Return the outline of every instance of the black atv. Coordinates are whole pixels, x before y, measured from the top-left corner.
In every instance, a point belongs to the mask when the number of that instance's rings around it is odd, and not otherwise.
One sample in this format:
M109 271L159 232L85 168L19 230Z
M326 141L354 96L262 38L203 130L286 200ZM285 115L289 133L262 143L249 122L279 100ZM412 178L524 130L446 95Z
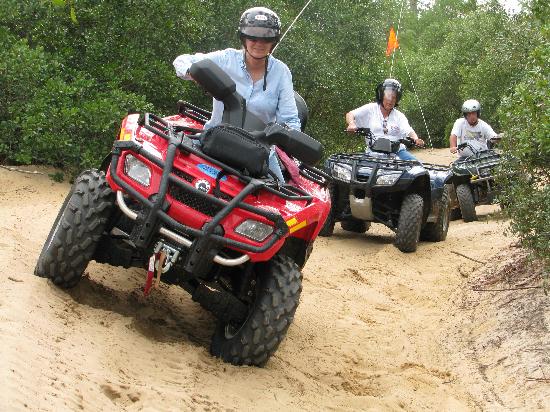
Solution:
M459 144L457 148L460 152L467 152L469 155L462 157L451 164L451 168L453 175L452 180L456 196L452 192L451 201L452 214L454 218L462 218L465 222L469 222L477 220L477 216L475 208L476 205L491 204L495 202L497 192L494 179L495 170L500 162L500 154L493 149L484 149L470 142Z
M396 154L401 143L410 143L410 141L393 141L387 138L374 139L369 129L358 129L357 133L364 135L369 143L370 151L365 153L339 154L331 155L326 163L327 172L334 179L330 186L332 205L331 211L320 234L322 236L332 236L335 223L340 222L344 230L359 233L365 233L373 222L381 223L396 232L395 246L402 252L412 252L416 250L419 239L433 241L443 241L446 237L449 224L449 201L451 172L448 167L435 165L424 165L418 161L404 160L399 159Z

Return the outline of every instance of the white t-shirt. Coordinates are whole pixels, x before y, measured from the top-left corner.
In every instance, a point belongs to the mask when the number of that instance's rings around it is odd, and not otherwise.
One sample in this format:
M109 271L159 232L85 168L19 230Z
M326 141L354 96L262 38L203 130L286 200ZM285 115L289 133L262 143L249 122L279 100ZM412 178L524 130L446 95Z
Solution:
M384 118L378 103L374 102L375 103L369 103L351 111L354 117L357 128L369 128L373 134L375 139L381 137L388 137L394 140L406 138L413 130L404 114L394 108L386 119L387 123L385 127L384 122ZM388 133L383 133L385 128ZM405 149L403 144L401 148ZM368 142L366 142L368 147Z
M473 140L477 141L483 148L483 150L488 150L487 141L496 136L496 134L489 124L480 119L474 127L470 125L465 118L460 118L455 121L451 134L457 135L457 145Z

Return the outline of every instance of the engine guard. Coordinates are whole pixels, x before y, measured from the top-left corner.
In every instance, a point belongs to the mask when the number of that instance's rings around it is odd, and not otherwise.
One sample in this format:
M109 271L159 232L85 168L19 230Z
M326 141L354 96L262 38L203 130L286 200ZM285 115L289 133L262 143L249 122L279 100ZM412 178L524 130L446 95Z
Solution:
M358 219L368 221L374 221L374 217L372 209L372 199L369 197L360 198L356 198L353 194L349 194L349 202L352 216Z

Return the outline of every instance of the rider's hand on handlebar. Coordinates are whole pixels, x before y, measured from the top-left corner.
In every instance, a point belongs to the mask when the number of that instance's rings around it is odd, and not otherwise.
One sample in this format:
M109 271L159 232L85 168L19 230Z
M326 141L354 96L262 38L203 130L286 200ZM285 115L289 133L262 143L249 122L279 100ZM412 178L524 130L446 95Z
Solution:
M191 80L195 83L198 84L197 82L190 73L190 72L189 68L186 72L185 76L190 80Z
M450 152L454 154L457 153L458 150L457 147L450 147Z
M350 133L355 133L357 130L358 129L355 123L356 122L353 122L349 123L346 129L347 132Z
M422 139L418 138L414 141L415 145L422 147L426 144L425 143Z

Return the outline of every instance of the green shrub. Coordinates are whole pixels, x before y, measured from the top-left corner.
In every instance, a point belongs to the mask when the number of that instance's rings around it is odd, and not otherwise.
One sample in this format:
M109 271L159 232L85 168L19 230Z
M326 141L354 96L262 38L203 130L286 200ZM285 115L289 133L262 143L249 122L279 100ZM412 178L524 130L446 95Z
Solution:
M117 89L110 89L108 85L102 86L85 74L66 67L39 47L33 49L29 47L26 40L18 40L12 36L3 35L6 47L0 54L0 157L9 160L24 164L35 163L44 163L67 169L73 173L84 167L96 165L108 153L122 118L130 110L151 110L152 106L148 104L143 96Z
M115 90L101 90L95 81L76 76L70 83L58 78L49 79L29 104L21 123L22 133L22 148L15 158L21 163L42 162L75 171L86 167L97 166L102 158L108 154L121 120L129 110L150 110L151 106L145 102L144 97Z
M0 50L0 159L14 159L21 150L21 120L27 110L27 106L34 96L43 86L48 79L52 77L59 69L59 65L54 59L48 59L42 48L38 47L34 49L30 48L25 40L20 40L0 30L0 42L4 45Z
M500 178L503 184L502 202L507 206L506 210L511 219L511 230L519 236L523 244L546 262L546 267L550 271L550 96L550 68L548 64L550 60L550 24L543 20L538 30L532 30L534 47L527 62L528 69L524 78L515 88L512 94L504 100L500 113L501 122L505 131L504 148L506 154ZM548 13L547 5L544 12Z

